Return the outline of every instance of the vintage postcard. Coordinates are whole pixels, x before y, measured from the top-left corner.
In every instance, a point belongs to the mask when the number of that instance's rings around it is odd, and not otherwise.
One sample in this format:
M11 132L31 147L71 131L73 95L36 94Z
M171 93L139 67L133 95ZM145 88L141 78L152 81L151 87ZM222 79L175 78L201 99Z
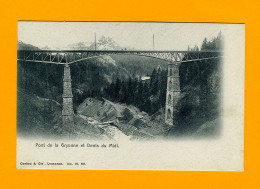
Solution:
M170 23L148 22L52 22L18 21L17 69L17 169L80 169L111 170L184 170L243 171L244 167L244 84L245 50L245 24L204 23Z

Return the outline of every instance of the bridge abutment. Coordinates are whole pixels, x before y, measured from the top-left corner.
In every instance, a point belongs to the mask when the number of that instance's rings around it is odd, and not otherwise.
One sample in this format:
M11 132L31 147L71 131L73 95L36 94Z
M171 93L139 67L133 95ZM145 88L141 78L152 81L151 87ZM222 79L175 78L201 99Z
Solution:
M174 126L175 124L177 108L180 97L180 84L179 69L180 63L174 62L168 64L167 84L166 100L165 113L165 123L169 125Z
M62 116L62 120L63 128L68 131L72 131L72 130L74 126L74 120L73 103L73 99L71 83L71 77L70 68L66 63L66 65L64 68L63 87L63 103Z

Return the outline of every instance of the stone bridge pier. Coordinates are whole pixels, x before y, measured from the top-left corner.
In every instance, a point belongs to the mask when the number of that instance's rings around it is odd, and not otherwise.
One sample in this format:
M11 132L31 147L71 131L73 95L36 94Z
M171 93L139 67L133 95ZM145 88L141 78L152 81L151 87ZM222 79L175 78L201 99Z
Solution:
M63 99L62 116L62 120L63 128L68 131L72 131L74 127L74 118L73 103L73 99L71 81L71 77L70 68L67 63L65 67L64 65L64 69L63 86Z
M167 85L166 99L165 114L165 123L169 125L174 126L175 124L177 108L178 102L180 98L180 83L179 70L180 62L170 62L172 63L168 63Z

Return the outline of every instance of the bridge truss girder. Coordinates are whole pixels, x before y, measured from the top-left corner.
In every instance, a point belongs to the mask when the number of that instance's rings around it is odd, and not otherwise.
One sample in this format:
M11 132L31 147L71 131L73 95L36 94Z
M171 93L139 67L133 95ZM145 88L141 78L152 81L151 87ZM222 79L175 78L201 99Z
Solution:
M17 59L22 61L35 62L47 63L58 64L72 64L84 60L91 58L107 55L117 54L134 55L143 56L161 59L170 62L186 62L207 59L218 58L222 56L221 52L217 51L134 51L112 50L96 50L98 51L90 50L81 51L75 50L66 51L44 50L35 50L37 51L29 50L18 50L17 55Z

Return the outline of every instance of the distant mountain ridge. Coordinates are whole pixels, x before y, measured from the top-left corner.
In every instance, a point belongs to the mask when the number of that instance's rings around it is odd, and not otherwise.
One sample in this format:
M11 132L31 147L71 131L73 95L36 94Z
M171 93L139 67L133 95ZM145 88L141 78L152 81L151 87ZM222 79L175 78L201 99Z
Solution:
M19 50L41 50L41 49L37 47L30 44L25 43L21 41L18 41L17 48Z
M79 43L74 43L70 44L65 47L63 47L63 49L68 50L90 50L94 48L91 48L92 43L90 42L77 42Z
M95 42L82 42L84 41L69 44L63 47L57 48L58 47L53 47L45 46L40 48L32 45L31 44L27 44L21 41L18 41L18 50L38 50L42 49L47 50L47 49L68 50L108 50L134 50L135 48L127 46L122 46L115 42L112 38L103 36L96 42L96 45Z

